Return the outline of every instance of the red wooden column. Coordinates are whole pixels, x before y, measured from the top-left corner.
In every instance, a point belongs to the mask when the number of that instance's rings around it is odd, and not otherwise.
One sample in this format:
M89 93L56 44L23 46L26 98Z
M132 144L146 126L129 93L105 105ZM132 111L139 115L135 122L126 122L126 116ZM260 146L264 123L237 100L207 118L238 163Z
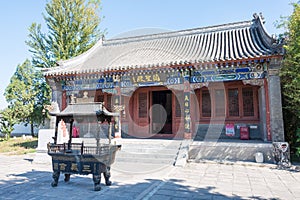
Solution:
M190 110L191 106L191 96L190 79L189 71L187 69L183 72L184 80L184 117L184 139L190 139L192 138L191 127L191 114Z
M267 125L266 123L267 131L267 140L270 141L272 140L271 132L270 117L270 113L269 98L269 93L267 79L264 79L265 96L266 102L266 121Z
M67 96L66 91L63 91L62 94L61 106L61 110L64 110L67 106Z

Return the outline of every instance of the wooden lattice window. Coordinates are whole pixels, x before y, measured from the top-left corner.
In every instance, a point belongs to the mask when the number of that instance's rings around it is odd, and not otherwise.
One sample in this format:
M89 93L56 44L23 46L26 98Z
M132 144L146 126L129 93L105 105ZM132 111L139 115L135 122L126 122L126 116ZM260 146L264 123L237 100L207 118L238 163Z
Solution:
M232 83L230 82L223 84L224 88L217 84L210 84L210 89L204 88L196 91L197 97L199 101L200 115L200 119L205 121L210 119L219 120L223 117L227 120L239 121L240 120L259 120L259 108L257 96L257 87L245 85L239 82Z
M239 92L238 88L233 88L235 89L228 89L228 104L229 112L229 116L239 116Z
M138 100L139 105L139 109L138 114L139 112L139 118L146 118L147 116L147 93L139 93Z
M210 94L208 90L202 90L202 96L201 94L202 104L202 116L205 117L211 117L211 101Z
M225 94L223 89L218 89L216 90L215 91L215 115L218 116L225 116Z
M244 116L254 116L254 103L253 99L254 99L253 89L251 88L244 88L242 89L243 103L243 110Z

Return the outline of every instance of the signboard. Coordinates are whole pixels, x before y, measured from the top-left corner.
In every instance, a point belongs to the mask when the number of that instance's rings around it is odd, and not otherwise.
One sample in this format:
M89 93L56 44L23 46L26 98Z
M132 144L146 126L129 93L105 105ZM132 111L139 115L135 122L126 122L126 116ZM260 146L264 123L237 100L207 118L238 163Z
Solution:
M120 83L120 87L123 88L134 87L151 86L172 85L181 84L183 83L183 79L180 72L173 71L171 72L157 72L141 74L127 76L121 76ZM92 79L69 80L62 82L62 90L69 91L92 90L100 89L104 89L108 90L114 88L116 83L114 82L112 77L102 77L104 78Z
M265 78L266 74L266 72L261 69L262 68L258 69L249 67L244 67L242 68L229 68L221 69L201 70L197 70L192 72L190 79L190 83L194 83L213 82L232 81L236 80L240 80L257 79Z
M109 89L114 88L114 83L112 78L110 77L106 77L108 78L102 77L104 78L94 79L88 79L72 80L66 81L63 83L62 84L62 90L69 91L83 90L100 89Z
M121 83L120 81L121 88L132 87L152 86L168 85L172 85L184 83L180 73L178 72L171 72L169 73L151 73L141 74L129 76L125 76L121 77Z
M232 123L227 124L225 126L226 132L226 136L234 136L235 134L234 124Z

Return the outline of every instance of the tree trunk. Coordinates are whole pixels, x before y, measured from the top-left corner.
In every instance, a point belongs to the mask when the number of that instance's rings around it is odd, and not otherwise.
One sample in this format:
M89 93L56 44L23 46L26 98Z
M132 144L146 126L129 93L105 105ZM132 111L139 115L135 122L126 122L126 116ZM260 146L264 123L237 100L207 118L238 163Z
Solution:
M36 136L34 134L34 127L33 123L30 123L31 127L31 133L32 137Z

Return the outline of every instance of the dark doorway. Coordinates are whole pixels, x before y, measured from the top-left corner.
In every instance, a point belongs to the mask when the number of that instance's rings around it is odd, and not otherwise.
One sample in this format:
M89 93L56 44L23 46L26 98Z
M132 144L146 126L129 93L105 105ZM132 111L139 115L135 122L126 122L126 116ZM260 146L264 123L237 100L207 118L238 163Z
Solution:
M153 134L157 133L164 134L172 134L172 92L169 90L165 90L161 91L153 91L152 94L152 132Z

